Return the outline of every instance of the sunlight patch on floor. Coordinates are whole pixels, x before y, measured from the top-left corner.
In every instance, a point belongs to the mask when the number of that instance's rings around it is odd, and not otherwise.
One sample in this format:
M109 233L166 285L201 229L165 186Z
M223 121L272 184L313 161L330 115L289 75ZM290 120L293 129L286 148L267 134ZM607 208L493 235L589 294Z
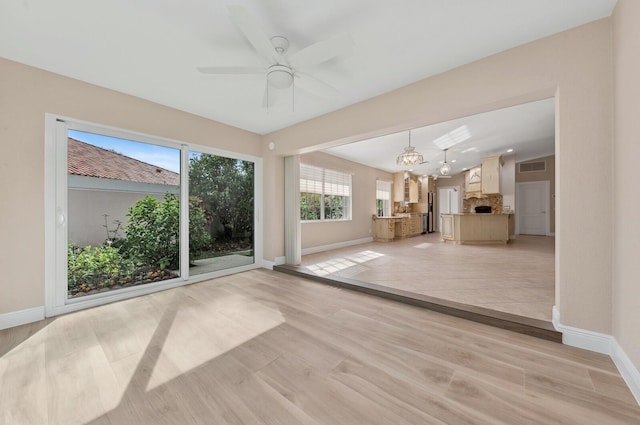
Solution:
M384 254L368 250L357 253L351 255L346 258L336 258L310 265L305 268L318 276L324 276L341 271L346 269L384 256Z
M424 249L428 248L434 245L431 243L423 243L421 244L415 245L414 248L423 249Z

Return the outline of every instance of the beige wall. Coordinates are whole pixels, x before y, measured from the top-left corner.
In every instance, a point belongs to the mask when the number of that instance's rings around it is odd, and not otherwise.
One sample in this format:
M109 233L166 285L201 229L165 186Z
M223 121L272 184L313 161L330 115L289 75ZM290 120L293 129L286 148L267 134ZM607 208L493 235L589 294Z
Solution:
M309 222L301 223L301 237L302 249L317 247L342 242L347 242L372 237L372 215L376 213L376 180L392 181L393 177L391 173L386 172L320 152L314 152L300 156L300 163L321 167L352 174L352 187L353 191L352 204L352 221L322 222L313 223Z
M44 305L44 121L47 112L133 131L259 156L261 152L260 139L258 135L123 94L57 75L0 58L0 197L2 204L0 211L0 267L3 274L0 287L0 314Z
M502 206L508 206L510 210L515 210L515 175L516 169L515 154L501 156L503 160L503 165L500 171L500 191L502 195Z
M637 258L640 253L640 221L638 220L640 208L640 197L638 193L638 161L640 157L640 121L637 116L640 111L640 36L640 3L636 0L619 0L613 15L613 36L615 96L614 107L615 118L614 125L615 136L614 183L615 201L613 205L614 216L612 221L614 258L613 281L613 335L636 367L640 370L640 332L638 326L640 322L640 263Z
M331 146L412 127L431 124L499 108L555 96L557 105L556 153L558 166L556 200L558 223L556 231L557 254L558 258L556 299L563 324L604 333L611 333L611 256L608 250L592 249L598 246L612 246L612 231L602 224L612 221L612 209L605 208L594 214L584 214L593 210L593 198L606 206L613 202L611 170L612 150L612 80L610 19L604 19L534 42L504 52L421 81L386 94L264 136L261 143L275 142L276 146L273 157L310 151L319 146ZM265 212L265 239L283 239L283 218L281 204L269 203ZM266 259L283 255L283 249L273 250L266 248ZM281 194L283 184L281 180L273 186ZM585 170L598 179L584 179Z
M550 222L550 232L555 233L555 224L556 214L555 204L556 196L555 192L556 190L555 155L545 157L516 163L515 171L515 179L516 183L525 182L546 181L550 181L550 196L549 203L551 211ZM546 170L539 172L533 172L519 173L519 163L539 162L543 160L546 162Z

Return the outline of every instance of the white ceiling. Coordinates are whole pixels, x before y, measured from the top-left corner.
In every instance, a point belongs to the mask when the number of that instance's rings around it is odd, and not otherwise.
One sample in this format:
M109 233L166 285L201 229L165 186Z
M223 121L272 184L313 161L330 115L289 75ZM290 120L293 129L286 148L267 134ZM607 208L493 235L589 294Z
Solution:
M427 164L405 167L396 164L396 158L409 143L409 131L400 132L326 149L323 152L369 166L390 172L396 172L410 169L417 174L433 174L444 160L443 145L438 146L433 142L465 125L470 137L448 148L447 159L452 168L451 176L481 163L482 157L500 154L507 155L514 155L517 162L554 154L555 126L555 100L551 98L475 115L411 130L411 144L424 158Z
M226 7L231 2L220 0L120 0L98 1L76 0L1 0L0 5L0 56L156 102L261 134L267 133L341 108L506 49L610 15L617 0L401 0L393 2L386 0L240 0L232 3L242 5L254 16L268 36L283 35L291 41L291 54L313 43L346 33L354 40L354 55L345 59L330 61L317 67L312 74L338 89L338 95L332 98L320 98L299 90L295 91L295 111L291 110L290 92L281 93L275 106L266 111L261 106L265 83L261 76L204 76L195 69L200 66L261 66L252 47L229 20Z

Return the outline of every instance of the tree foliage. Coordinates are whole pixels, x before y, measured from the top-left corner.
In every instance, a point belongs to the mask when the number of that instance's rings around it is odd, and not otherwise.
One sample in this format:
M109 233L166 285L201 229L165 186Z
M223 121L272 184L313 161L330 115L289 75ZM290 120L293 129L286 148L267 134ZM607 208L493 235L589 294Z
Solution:
M199 154L190 158L189 169L189 178L190 194L201 199L206 208L219 222L224 228L225 235L241 234L253 231L254 191L254 164L250 162L208 154Z

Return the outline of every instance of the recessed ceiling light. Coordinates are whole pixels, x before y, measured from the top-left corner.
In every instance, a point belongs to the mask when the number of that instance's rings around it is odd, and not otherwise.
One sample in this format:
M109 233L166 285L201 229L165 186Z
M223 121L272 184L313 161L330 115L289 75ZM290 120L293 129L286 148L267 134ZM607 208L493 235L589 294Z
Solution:
M468 169L469 168L465 167L461 170L465 171L468 170Z
M509 153L513 152L513 149L509 149L508 148L507 153Z
M458 161L454 159L455 160L451 160L452 163L454 163Z
M410 173L411 172L415 171L413 169L409 169Z

